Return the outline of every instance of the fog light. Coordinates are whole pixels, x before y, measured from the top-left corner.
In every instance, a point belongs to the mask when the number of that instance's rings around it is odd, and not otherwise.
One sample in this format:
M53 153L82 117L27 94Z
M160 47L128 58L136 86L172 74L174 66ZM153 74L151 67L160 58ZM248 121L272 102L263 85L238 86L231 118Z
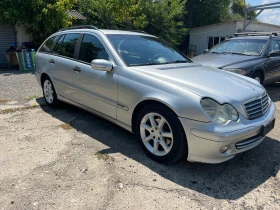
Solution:
M224 153L228 151L229 147L228 149L228 146L224 146L220 148L220 153Z

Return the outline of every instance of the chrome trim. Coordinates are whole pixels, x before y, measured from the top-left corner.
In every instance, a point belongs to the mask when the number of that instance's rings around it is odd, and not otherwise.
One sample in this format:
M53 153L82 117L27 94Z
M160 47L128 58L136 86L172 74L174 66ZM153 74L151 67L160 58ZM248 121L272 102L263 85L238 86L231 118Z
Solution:
M247 115L247 119L251 120L263 116L267 111L269 107L269 97L267 93L265 93L256 98L254 98L248 101L244 102L244 107Z
M237 150L238 149L243 149L250 146L261 139L263 137L259 135L256 136L242 141L241 141L235 144Z

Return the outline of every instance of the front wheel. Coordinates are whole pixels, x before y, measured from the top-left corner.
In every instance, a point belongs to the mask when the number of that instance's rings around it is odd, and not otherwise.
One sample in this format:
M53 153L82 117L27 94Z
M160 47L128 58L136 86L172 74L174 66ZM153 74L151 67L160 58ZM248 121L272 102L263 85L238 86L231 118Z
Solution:
M46 102L48 105L53 107L57 106L58 102L57 96L55 90L51 81L49 78L45 78L43 81L42 85L44 98Z
M184 130L176 114L172 111L166 107L160 104L153 104L149 106L144 108L139 114L136 124L136 134L145 152L148 156L154 160L159 162L166 163L175 162L181 159L182 157L187 155L187 142Z
M254 73L252 77L252 78L256 80L261 84L263 84L263 77L261 73L259 72L261 71L258 71Z

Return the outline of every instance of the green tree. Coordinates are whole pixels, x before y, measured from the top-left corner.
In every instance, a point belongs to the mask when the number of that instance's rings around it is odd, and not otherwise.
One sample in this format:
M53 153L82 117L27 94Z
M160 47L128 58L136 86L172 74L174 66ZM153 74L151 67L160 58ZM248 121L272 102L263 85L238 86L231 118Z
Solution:
M191 22L191 26L193 27L197 27L212 24L219 23L219 22L231 20L230 7L231 2L232 4L232 0L188 0L187 4L186 5L186 9L187 11L191 10L191 12L187 17L187 22Z
M78 4L79 10L83 15L87 17L87 22L96 26L99 28L122 29L131 30L144 30L149 33L156 35L170 42L175 45L178 45L181 41L183 36L187 31L183 22L184 16L184 9L185 1L179 0L160 0L156 1L148 0L80 0Z
M38 46L45 38L59 29L66 27L72 24L71 17L65 11L70 10L77 1L77 0L20 0L1 0L0 5L0 22L13 25L24 25L28 33L30 33L36 46Z
M143 0L134 0L80 0L78 3L78 9L83 15L87 17L87 23L92 24L100 28L105 28L116 29L123 28L127 29L140 28L144 27L147 23L145 14L143 12Z
M244 16L244 10L245 8L250 6L251 5L246 5L245 0L234 0L231 6L231 10L233 14L239 14L241 17L242 19ZM256 12L254 11L249 11L247 14L247 18L248 20L255 16L256 14Z
M184 22L184 18L186 13L185 8L186 1L178 0L162 0L160 1L156 1L152 2L150 1L146 2L145 9L148 24L144 28L144 30L150 33L158 36L176 46L180 44L188 31L186 27Z

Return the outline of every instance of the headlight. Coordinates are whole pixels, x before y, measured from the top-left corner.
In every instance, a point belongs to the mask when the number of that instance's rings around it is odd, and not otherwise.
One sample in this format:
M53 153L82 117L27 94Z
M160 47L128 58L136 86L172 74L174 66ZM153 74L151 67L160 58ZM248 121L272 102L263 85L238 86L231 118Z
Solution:
M239 74L244 75L248 72L244 69L229 69L231 68L228 69L224 68L226 69L222 69L224 70Z
M202 108L213 121L220 124L225 124L229 121L237 121L239 118L239 116L237 112L233 106L229 104L225 104L221 105L215 101L211 99L202 99L201 102Z

